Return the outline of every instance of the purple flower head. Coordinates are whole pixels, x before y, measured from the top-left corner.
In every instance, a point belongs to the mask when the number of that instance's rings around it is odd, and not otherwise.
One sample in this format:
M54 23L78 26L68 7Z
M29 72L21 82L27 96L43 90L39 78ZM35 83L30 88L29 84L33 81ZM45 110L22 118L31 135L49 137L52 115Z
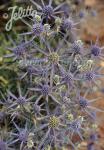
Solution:
M79 16L81 19L85 17L85 13L82 9L79 13Z
M81 119L77 119L68 124L69 130L73 133L78 134L82 141L83 139L83 138L80 132L82 128L82 123Z
M83 43L79 40L78 40L74 42L71 47L72 51L76 54L82 54L83 47Z
M86 98L87 94L88 94L89 90L87 90L84 95L85 96L81 96L79 92L77 94L77 98L78 98L76 102L77 102L78 105L81 109L81 111L85 111L89 116L95 120L96 116L92 113L98 112L96 111L101 112L102 112L104 111L93 106L92 107L92 103L97 101L101 98L98 98L100 97L93 99L90 100Z
M70 29L74 28L74 22L72 20L66 19L63 23L62 27L67 30L72 30Z
M30 130L29 131L27 127L27 123L26 121L25 127L21 129L22 128L18 128L20 127L14 122L12 123L14 124L16 131L17 129L16 133L11 132L13 133L10 134L14 137L11 142L10 145L13 145L19 142L20 142L20 148L18 149L23 149L23 147L26 143L27 144L29 134Z
M68 73L64 75L63 79L66 83L70 83L73 79L73 76L70 72L68 75Z
M36 87L38 88L29 88L30 90L41 93L39 97L37 98L36 102L39 101L43 96L43 98L46 97L46 100L48 103L49 97L55 102L59 104L60 104L53 94L52 95L52 91L56 89L56 87L52 87L49 85L47 84L49 83L41 83Z
M79 103L80 107L84 109L85 108L88 106L88 102L85 98L81 97L80 98Z
M17 46L13 51L16 56L22 56L23 55L25 50L24 47L20 46Z
M104 56L102 52L102 51L104 48L104 47L100 47L98 41L98 39L97 39L95 44L93 45L91 42L91 49L90 47L91 52L91 56L94 58L97 58L101 60L104 60Z
M29 103L31 103L31 100L35 97L33 96L29 97L28 99L27 95L28 97L28 90L24 96L22 96L22 92L19 84L18 86L18 92L19 96L15 96L14 94L9 91L8 92L9 97L10 95L10 100L11 102L8 107L10 110L10 108L14 108L15 107L16 108L21 105L24 106ZM15 109L14 110L15 112Z
M36 76L45 77L46 77L49 70L49 69L48 65L47 68L41 65L35 67L35 64L34 66L32 65L28 65L30 66L26 67L26 72L22 75L21 79L25 78L28 74L30 77L36 77L34 76L38 77ZM31 60L30 59L30 61L31 61ZM34 60L34 62L35 62L35 61Z
M95 56L96 57L100 55L101 53L101 48L98 46L95 45L91 47L91 54Z
M27 42L31 43L32 46L32 43L34 46L34 43L33 43L35 38L39 37L40 38L42 39L43 38L42 34L44 31L44 25L43 27L42 23L38 22L40 23L35 22L35 23L32 24L34 25L27 25L30 27L31 31L22 33L20 34L21 36L28 35L32 35L33 36L31 40Z
M97 11L95 10L91 10L91 15L94 17L98 16L97 15Z
M16 44L14 48L6 48L13 53L9 54L8 54L3 57L5 57L9 58L10 57L14 57L14 60L22 58L25 56L27 56L28 50L29 45L30 47L31 42L21 42L20 44L16 46Z
M75 75L70 72L71 68L71 66L70 64L69 69L67 72L60 64L59 68L61 73L61 77L59 78L63 78L62 79L61 83L63 84L67 84L68 85L68 89L70 85L70 89L76 86L74 86L74 81L78 79L77 78L73 76Z
M85 80L89 81L93 81L91 80L95 79L96 75L95 76L94 72L90 71L86 73L85 76Z
M102 69L102 67L96 67L98 68L89 69L89 70L84 72L84 74L83 72L81 76L82 80L84 80L90 87L93 86L98 86L97 82L96 81L104 77L104 75L100 73ZM99 88L100 88L100 87L99 86Z
M59 5L55 8L52 7L52 0L49 0L49 4L45 5L44 1L42 0L41 0L42 4L42 6L35 2L36 1L30 0L33 4L34 5L38 8L37 9L41 11L40 14L43 18L46 17L46 18L53 17L54 17L58 14L63 13L63 11L58 10L66 3L63 3Z
M52 16L54 12L54 10L52 6L48 5L46 5L45 7L44 5L42 12L44 16Z
M41 117L41 112L45 112L46 111L42 106L46 105L44 104L46 103L40 103L42 104L39 103L42 97L41 95L38 99L37 98L33 106L33 113L36 114L34 115L38 117L40 115Z
M74 121L70 124L70 128L72 128L72 130L77 131L80 129L81 125L79 121Z
M28 132L25 130L24 130L20 132L18 137L20 141L26 143L28 138Z
M93 133L91 134L89 140L90 138L90 142L96 142L98 139L98 135Z
M36 133L40 131L45 129L46 131L45 136L42 137L42 139L39 144L38 148L42 148L40 147L45 146L44 144L44 142L45 144L48 139L51 143L54 142L55 138L57 142L56 145L57 147L59 143L58 139L61 138L59 139L63 138L60 136L62 132L63 128L67 127L64 125L62 120L64 119L64 115L62 114L61 114L58 116L56 116L56 109L54 113L53 111L51 115L49 111L49 113L48 116L44 117L43 116L44 122L44 124L39 127L38 127L33 131Z
M18 104L22 105L26 103L26 98L21 96L21 97L18 98L17 101Z
M43 31L44 30L42 25L39 23L35 24L34 23L32 30L33 34L37 36L41 36L40 35Z
M25 104L27 101L27 100L24 96L23 98L21 94L19 97L17 97L9 91L8 90L8 94L9 94L11 98L10 98L13 103L13 99L14 99L16 103L10 105L10 108L12 108L12 107Z
M82 73L81 77L82 75L82 80L84 80L87 84L87 85L91 87L95 86L99 88L100 88L97 83L96 80L99 80L104 77L104 75L100 73L98 72L100 72L102 68L101 67L99 68L93 69L83 73Z
M45 86L45 84L41 86L41 91L42 95L46 96L49 95L50 89L49 85L46 84Z

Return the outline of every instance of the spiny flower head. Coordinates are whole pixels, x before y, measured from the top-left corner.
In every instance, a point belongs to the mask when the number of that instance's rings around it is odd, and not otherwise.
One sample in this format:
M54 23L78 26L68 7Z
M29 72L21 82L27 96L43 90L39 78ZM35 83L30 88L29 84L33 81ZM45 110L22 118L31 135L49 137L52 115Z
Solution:
M67 113L67 118L69 121L73 121L74 117L73 114L69 113L68 115Z
M5 57L9 58L10 57L14 57L14 61L15 59L19 59L25 56L27 56L29 46L31 45L31 42L29 42L25 41L27 42L22 41L24 42L19 42L21 43L17 45L13 45L16 47L12 48L7 48L8 50L12 52L12 53L5 55Z
M54 11L52 6L48 5L46 5L45 7L44 5L42 12L44 16L52 16Z
M95 45L91 47L91 54L95 56L95 57L100 55L101 51L101 48L99 46Z
M32 29L33 33L37 36L41 36L40 35L43 31L44 29L42 25L43 24L37 23L35 24L34 24Z
M28 136L28 132L25 130L24 130L20 132L18 136L20 137L18 137L20 141L25 142L23 143L27 142Z
M59 54L58 56L57 52L52 52L49 56L49 60L53 63L58 63L59 59Z
M79 103L80 107L85 108L88 106L88 102L85 98L81 97L80 96Z
M21 105L26 103L26 98L22 96L17 99L17 103Z
M65 75L64 73L63 81L65 81L67 83L71 83L72 80L73 82L73 75L70 73L66 73Z
M15 55L19 56L23 55L25 50L24 46L20 45L22 46L17 46L13 51Z
M82 52L83 44L81 40L79 40L75 41L72 45L72 47L71 47L73 52L76 54L81 54Z
M50 117L49 124L50 129L51 128L55 128L59 126L59 118L55 116L51 116L53 117Z
M73 20L69 19L67 19L63 21L62 26L63 29L69 30L73 29L75 25L74 24Z
M48 19L52 17L56 17L57 14L59 14L63 13L63 11L59 11L59 9L65 4L63 3L59 5L55 8L53 8L52 4L52 0L49 0L49 3L46 5L45 6L44 0L40 1L42 2L42 6L38 4L32 0L30 0L37 8L37 9L41 11L40 13L43 19L44 18L46 17Z
M45 84L43 86L42 84L41 91L42 95L47 96L49 94L50 90L50 89L49 85Z
M99 58L100 60L104 60L104 56L102 52L102 51L104 48L104 47L100 47L98 42L98 38L95 43L96 44L92 44L91 42L90 52L91 50L90 54L91 53L92 58Z
M89 81L91 81L97 76L93 73L95 72L89 71L86 73L85 74L85 79Z
M85 13L82 9L79 13L79 17L82 18L86 17L85 16Z
M72 131L76 131L75 132L79 130L81 126L81 124L79 120L74 120L76 121L71 122L70 127L74 130Z

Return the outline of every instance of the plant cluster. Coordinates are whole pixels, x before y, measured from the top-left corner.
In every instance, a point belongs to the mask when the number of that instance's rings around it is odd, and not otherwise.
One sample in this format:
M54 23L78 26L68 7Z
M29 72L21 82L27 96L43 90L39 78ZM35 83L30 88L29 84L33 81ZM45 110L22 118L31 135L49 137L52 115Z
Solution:
M95 139L96 142L95 134L97 126L96 124L97 120L96 113L99 112L104 112L92 104L101 98L100 97L89 99L88 94L94 93L94 87L100 88L97 81L101 79L104 75L102 73L103 68L98 65L100 61L104 60L104 56L102 52L103 48L98 45L98 40L93 44L86 48L86 44L78 37L77 32L80 22L80 16L76 18L71 16L71 13L66 15L66 7L65 3L62 3L56 7L53 7L52 0L46 5L44 1L41 0L42 4L43 5L39 5L35 0L30 0L37 9L37 14L27 19L29 21L23 20L29 27L29 31L20 34L24 39L17 45L14 41L14 47L10 48L9 46L10 53L5 56L7 58L12 58L13 62L18 65L19 72L18 73L18 83L17 90L14 94L9 88L7 91L6 97L1 91L2 98L0 101L0 125L1 123L0 132L1 137L0 140L0 150L53 150L55 149L60 150L67 146L76 150L80 148L81 141L87 140L90 135L90 140ZM88 145L88 150L91 150L91 144ZM28 86L21 85L22 81ZM81 4L80 0L76 2Z

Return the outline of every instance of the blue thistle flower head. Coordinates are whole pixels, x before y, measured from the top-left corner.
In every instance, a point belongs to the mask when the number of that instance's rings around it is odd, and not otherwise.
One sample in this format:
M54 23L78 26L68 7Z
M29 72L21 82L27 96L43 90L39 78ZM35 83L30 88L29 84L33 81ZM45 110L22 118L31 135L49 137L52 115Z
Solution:
M42 24L41 23L37 23L33 25L32 30L33 34L37 36L40 36L40 33L41 35L44 30L44 28Z
M48 16L52 16L54 12L53 7L49 5L45 5L47 6L44 6L42 12L44 17L45 15L47 17Z
M102 51L104 48L104 47L101 47L99 46L98 37L95 43L95 44L90 43L92 44L91 45L90 49L92 58L97 58L101 60L104 60L104 56L102 52Z
M79 16L81 19L85 17L85 13L82 9L79 13Z
M20 132L18 137L20 141L26 143L28 139L28 133L25 129Z
M95 57L100 55L101 51L101 48L99 46L95 45L91 47L91 54L95 56Z
M91 142L96 142L98 139L98 135L96 133L92 133L90 136L90 138L89 138Z
M81 97L80 96L79 103L80 107L82 108L86 108L88 106L88 102L85 98Z
M83 47L83 43L79 40L76 41L75 40L71 47L73 52L76 54L82 54Z
M73 82L73 75L70 73L68 73L64 75L63 80L64 81L67 83L71 83L72 80Z
M3 57L5 57L9 58L10 57L14 57L14 60L22 58L27 55L29 47L30 47L31 43L32 42L29 42L25 41L27 42L21 41L23 42L19 42L21 43L17 45L15 44L14 46L16 47L12 48L7 48L8 50L12 52L13 53L8 54Z
M75 132L79 131L81 127L81 123L77 120L76 120L72 122L71 121L70 128Z
M32 0L30 0L33 4L34 5L38 8L37 9L41 11L40 13L43 19L45 16L47 19L51 17L56 17L57 14L59 14L63 13L63 11L59 11L59 9L66 3L63 3L59 5L55 8L53 8L52 4L52 0L49 0L49 2L46 6L43 0L40 2L42 2L42 6Z
M45 84L43 86L42 84L41 91L42 95L47 96L49 94L50 90L50 89L49 85Z
M95 77L95 76L94 72L90 71L88 72L86 72L85 75L85 80L90 81L92 81Z
M72 30L70 29L74 28L74 24L73 20L69 19L71 20L68 19L64 20L64 21L62 25L63 28L67 30Z
M95 10L91 10L91 15L94 17L98 16L97 15L97 11L94 9Z
M17 101L18 104L22 105L26 103L26 98L22 96L18 98Z

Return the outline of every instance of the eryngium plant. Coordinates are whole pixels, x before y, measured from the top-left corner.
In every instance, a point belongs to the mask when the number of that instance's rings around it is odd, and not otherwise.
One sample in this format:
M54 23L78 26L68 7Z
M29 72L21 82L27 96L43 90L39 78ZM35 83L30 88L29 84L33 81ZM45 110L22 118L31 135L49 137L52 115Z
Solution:
M1 108L0 115L1 130L0 131L0 150L52 150L56 149L60 150L67 146L76 150L79 149L81 142L85 140L90 136L95 134L97 125L96 124L97 119L95 114L98 112L104 112L93 105L95 101L99 100L99 97L89 99L88 94L94 92L95 87L99 88L99 84L96 82L101 79L104 75L101 73L102 69L99 65L99 61L103 60L104 56L102 52L103 48L99 46L98 41L96 43L92 44L88 48L82 40L78 38L76 33L77 27L80 22L80 18L77 15L77 18L73 17L69 14L66 15L66 11L63 10L67 8L66 7L65 3L63 3L54 8L52 4L52 0L47 4L42 0L42 5L38 4L35 0L31 0L32 4L37 8L37 14L33 16L27 20L23 20L29 27L29 31L23 33L19 36L23 36L24 40L19 44L14 44L14 47L7 49L10 50L10 54L9 54L4 57L11 57L18 67L19 71L17 92L13 93L9 88L7 91L7 96L1 93L2 97L0 104ZM21 85L22 81L24 81L26 85ZM88 145L88 149L92 149L90 145Z

